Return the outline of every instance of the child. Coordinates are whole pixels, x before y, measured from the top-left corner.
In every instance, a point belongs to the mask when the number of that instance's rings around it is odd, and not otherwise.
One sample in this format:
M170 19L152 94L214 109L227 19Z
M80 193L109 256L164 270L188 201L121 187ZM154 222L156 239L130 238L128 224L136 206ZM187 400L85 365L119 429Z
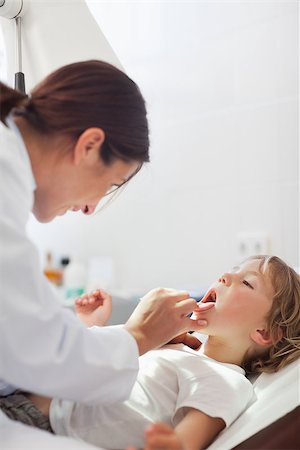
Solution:
M221 277L208 291L194 313L196 319L206 319L207 325L203 332L209 337L197 352L181 344L171 345L152 351L141 357L139 375L129 399L123 403L108 406L98 405L91 406L63 400L48 400L34 395L30 398L45 414L49 414L51 425L55 433L79 438L107 449L121 449L131 446L153 450L162 449L197 450L206 448L222 429L230 425L254 399L252 385L245 376L245 372L275 372L300 356L300 276L278 257L254 256ZM105 293L78 299L76 309L90 326L92 314L97 316L96 323L102 323L108 316L110 298ZM105 307L101 315L101 301Z

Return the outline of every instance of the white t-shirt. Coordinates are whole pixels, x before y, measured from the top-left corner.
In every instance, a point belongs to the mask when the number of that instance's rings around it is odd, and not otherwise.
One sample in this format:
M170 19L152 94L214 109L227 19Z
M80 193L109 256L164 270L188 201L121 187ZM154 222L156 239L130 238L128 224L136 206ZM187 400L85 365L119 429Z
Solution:
M55 433L63 435L73 436L107 449L121 449L131 446L139 448L144 448L144 431L146 426L154 422L164 422L175 427L185 415L186 407L198 409L210 416L223 418L227 427L236 419L247 406L253 397L253 388L244 371L241 367L231 364L220 363L186 347L180 344L165 347L148 353L140 358L140 370L129 399L123 403L104 407L100 405L89 406L71 402L58 400L53 400L50 409L50 419L52 427Z
M138 348L135 340L122 326L88 329L83 326L71 311L63 309L41 270L38 252L26 234L26 226L33 203L36 185L28 153L18 129L11 118L7 127L0 122L0 178L1 182L0 201L0 284L1 288L0 301L0 394L7 395L15 386L47 396L56 396L89 403L110 403L128 398L138 372Z

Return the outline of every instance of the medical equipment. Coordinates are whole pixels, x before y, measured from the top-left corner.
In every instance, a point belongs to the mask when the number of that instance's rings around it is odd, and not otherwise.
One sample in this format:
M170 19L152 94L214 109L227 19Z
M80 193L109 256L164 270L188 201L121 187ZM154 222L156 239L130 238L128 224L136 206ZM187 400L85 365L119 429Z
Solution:
M16 61L15 84L14 88L25 94L25 79L24 74L22 71L22 50L21 27L21 17L23 6L23 0L15 0L8 2L5 0L1 0L0 7L0 14L4 17L8 19L15 19L15 23L16 35L15 39L16 43Z
M76 61L92 59L100 59L121 68L121 64L89 10L84 0L76 0L76 2L69 0L63 2L47 0L40 1L24 0L0 0L0 25L3 30L3 35L6 50L8 81L12 85L15 72L25 73L26 83L26 89L29 90L48 74L59 67ZM18 75L17 83L23 82ZM16 56L15 51L16 44L18 48Z

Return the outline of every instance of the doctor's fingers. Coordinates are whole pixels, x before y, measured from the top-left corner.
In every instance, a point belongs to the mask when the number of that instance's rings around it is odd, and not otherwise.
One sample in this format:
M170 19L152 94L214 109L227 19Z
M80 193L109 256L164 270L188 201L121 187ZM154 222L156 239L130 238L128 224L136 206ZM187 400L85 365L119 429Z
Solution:
M195 299L191 298L188 298L177 302L175 306L176 311L183 317L189 315L187 314L191 314L197 306L197 303Z
M182 300L189 298L189 296L188 292L184 291L179 291L174 289L166 288L155 288L148 292L141 300L144 301L160 301L165 302L166 300L171 303L175 303Z

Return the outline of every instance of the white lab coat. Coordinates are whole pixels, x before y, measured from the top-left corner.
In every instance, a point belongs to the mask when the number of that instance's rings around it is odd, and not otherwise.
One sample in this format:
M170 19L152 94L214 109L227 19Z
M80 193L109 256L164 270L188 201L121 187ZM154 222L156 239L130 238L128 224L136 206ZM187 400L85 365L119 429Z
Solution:
M138 349L135 339L121 326L86 329L71 311L62 308L46 278L42 275L37 251L26 235L26 225L33 203L35 183L28 154L18 129L10 117L9 128L0 123L0 180L1 185L0 206L0 380L23 389L52 397L57 397L89 403L110 403L123 400L128 397L137 375L138 367ZM7 385L2 383L2 388L7 389Z

